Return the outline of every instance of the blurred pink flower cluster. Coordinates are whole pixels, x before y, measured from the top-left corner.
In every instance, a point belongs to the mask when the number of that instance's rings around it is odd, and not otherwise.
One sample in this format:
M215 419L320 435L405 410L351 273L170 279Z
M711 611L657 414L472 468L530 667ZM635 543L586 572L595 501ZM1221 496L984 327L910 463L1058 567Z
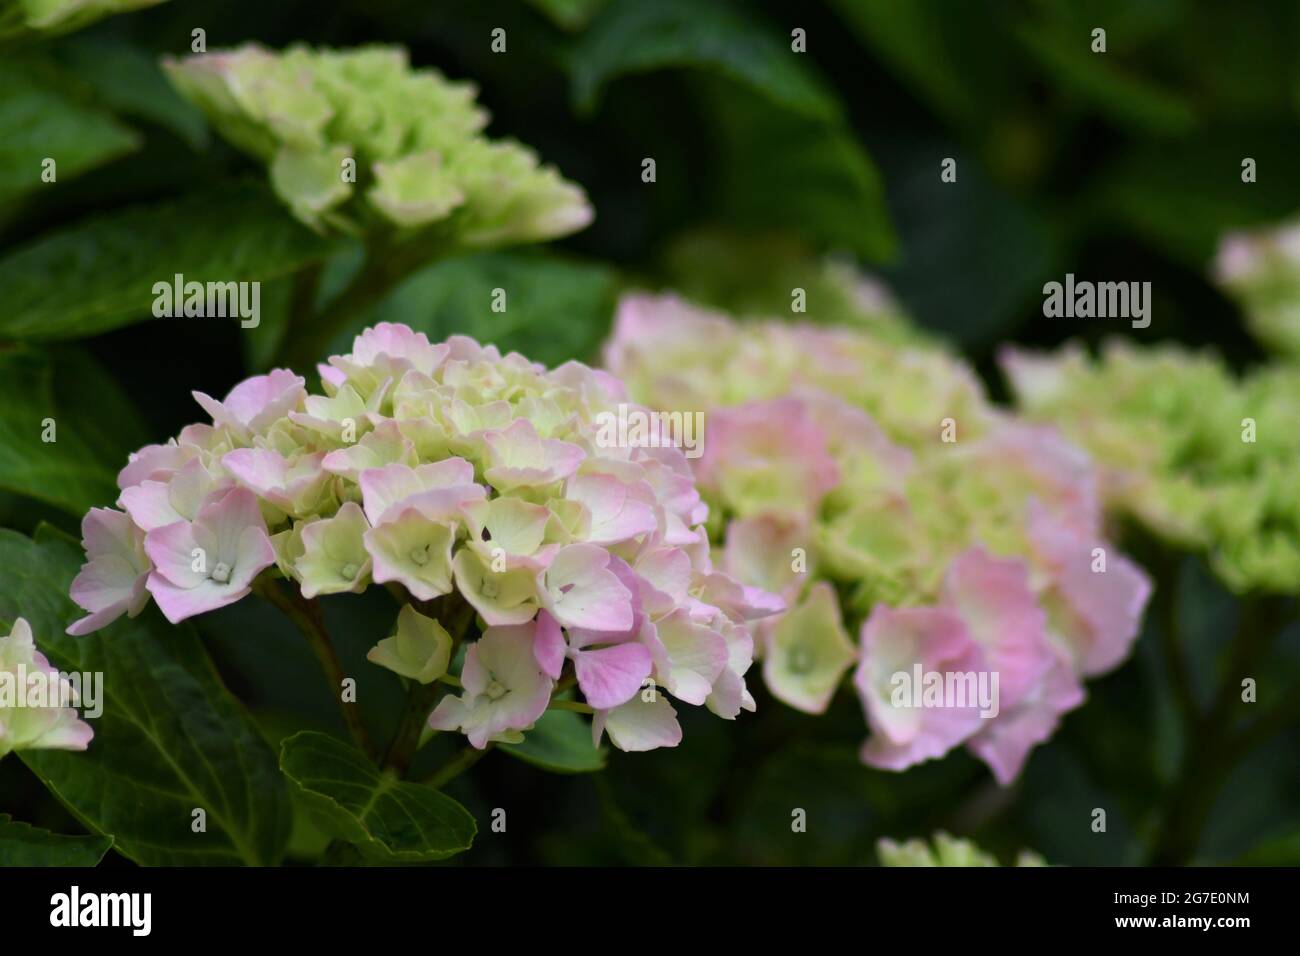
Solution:
M1145 574L1110 544L1104 532L1096 471L1088 457L1048 426L1030 425L990 404L971 369L935 347L885 342L862 331L776 322L738 322L670 296L630 295L623 300L606 354L607 368L630 383L635 399L662 410L692 401L707 412L702 456L694 463L699 486L714 509L711 530L724 545L723 567L741 582L780 594L791 610L759 624L757 650L769 692L793 708L823 714L850 671L871 732L860 754L872 766L900 770L965 745L1006 785L1018 775L1033 747L1052 736L1063 714L1084 702L1083 681L1115 667L1129 655L1151 587Z

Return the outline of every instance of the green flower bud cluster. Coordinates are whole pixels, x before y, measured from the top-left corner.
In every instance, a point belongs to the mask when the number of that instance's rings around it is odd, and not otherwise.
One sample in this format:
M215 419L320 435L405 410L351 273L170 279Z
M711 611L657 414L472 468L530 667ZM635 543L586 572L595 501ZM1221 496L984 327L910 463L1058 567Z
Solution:
M1270 366L1236 377L1217 356L1172 346L1138 348L1113 340L1095 360L1075 345L1049 357L1009 351L1002 360L1022 409L1030 416L1055 423L1072 439L1090 451L1102 469L1106 504L1179 547L1206 551L1216 572L1235 591L1300 592L1300 490L1295 477L1300 458L1300 437L1294 427L1295 408L1300 407L1300 369L1286 365Z
M1268 347L1287 357L1300 357L1300 223L1292 222L1256 231L1229 233L1222 238L1214 266L1215 279L1241 306L1251 331Z
M221 135L268 166L271 186L298 219L320 231L364 232L417 231L444 250L547 240L573 232L590 223L593 213L582 189L540 163L531 149L511 140L491 140L482 134L489 116L476 102L474 85L450 82L434 69L413 70L403 47L372 46L339 51L295 46L277 54L253 43L234 50L166 60L164 66L177 90L201 108Z

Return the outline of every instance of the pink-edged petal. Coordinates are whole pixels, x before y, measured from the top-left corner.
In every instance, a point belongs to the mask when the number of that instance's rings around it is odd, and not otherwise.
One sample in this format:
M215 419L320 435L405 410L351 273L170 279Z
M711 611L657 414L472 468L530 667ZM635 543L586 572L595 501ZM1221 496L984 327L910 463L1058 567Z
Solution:
M682 732L674 709L665 695L653 689L639 693L626 703L607 711L598 711L594 716L592 726L594 744L598 747L602 736L606 733L617 748L626 752L643 752L663 747L675 747L682 741Z
M560 678L567 649L563 634L559 624L547 611L543 610L538 612L533 646L535 658L543 673L555 681Z
M635 695L651 672L653 662L649 650L641 644L625 643L602 648L578 651L573 656L578 685L589 704L596 709L609 709L625 703Z

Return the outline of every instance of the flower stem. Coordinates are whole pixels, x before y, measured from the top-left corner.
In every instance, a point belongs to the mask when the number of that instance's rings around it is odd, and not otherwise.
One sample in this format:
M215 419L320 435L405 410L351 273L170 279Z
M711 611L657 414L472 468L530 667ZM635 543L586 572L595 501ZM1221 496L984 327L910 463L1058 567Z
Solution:
M434 789L439 789L481 760L495 744L489 741L485 748L481 750L469 745L422 782Z
M1187 865L1193 859L1200 844L1202 832L1227 777L1253 746L1262 741L1261 727L1272 730L1272 723L1258 723L1244 733L1237 734L1233 711L1240 698L1240 680L1254 670L1263 651L1285 623L1284 603L1275 598L1257 597L1243 601L1237 628L1232 641L1229 664L1224 668L1221 686L1210 710L1186 728L1190 743L1152 851L1152 863L1156 865Z
M384 766L392 769L404 777L419 746L420 738L433 707L447 686L460 687L460 681L452 675L444 674L436 682L425 685L413 681L408 693L406 710L385 756ZM472 628L475 619L472 607L454 592L423 606L422 613L429 612L440 621L452 637L451 657L454 661L458 647Z
M300 630L315 654L338 702L343 720L355 744L373 760L377 754L366 728L358 704L344 700L341 691L346 675L326 629L317 602L303 598L294 586L283 588L271 578L259 578L254 582L253 590L284 613Z

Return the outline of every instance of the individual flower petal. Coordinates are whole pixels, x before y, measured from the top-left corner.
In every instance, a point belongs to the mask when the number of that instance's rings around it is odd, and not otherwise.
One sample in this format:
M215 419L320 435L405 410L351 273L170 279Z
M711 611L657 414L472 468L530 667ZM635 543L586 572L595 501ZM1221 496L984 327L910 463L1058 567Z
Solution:
M606 732L617 748L626 752L642 752L664 747L675 747L682 741L682 732L674 709L666 696L652 688L648 688L622 705L607 711L598 711L594 716L592 725L594 745L599 746L602 737Z
M1045 509L1032 506L1029 521L1030 536L1041 557L1054 574L1044 598L1053 628L1062 635L1073 653L1076 670L1084 676L1097 676L1114 668L1129 655L1140 628L1141 621L1152 587L1149 577L1133 562L1099 540L1082 538L1049 516Z
M1000 785L1007 786L1018 776L1032 748L1048 740L1058 727L1061 715L1081 705L1085 698L1085 693L1068 660L1059 655L1052 667L1021 699L1002 712L967 742L967 748L987 764Z
M639 691L652 670L653 662L650 651L640 643L624 643L596 648L586 648L573 654L575 673L579 687L588 704L599 710L616 707L628 701Z
M857 652L843 627L839 605L830 583L819 581L813 585L804 601L780 617L773 627L764 647L763 676L770 691L781 701L804 712L818 714L825 712L842 678L857 657Z
M631 628L633 622L632 595L609 567L611 559L607 551L591 544L572 544L561 549L541 577L544 584L540 597L545 607L561 625L596 631L622 632Z
M657 530L658 524L653 505L655 499L653 489L642 481L638 486L630 486L609 474L588 474L575 476L569 480L565 493L567 498L582 503L592 515L587 541L602 545L616 544Z
M1050 643L1047 632L1047 618L1030 586L1028 566L1021 560L993 558L977 546L965 552L953 561L948 570L943 593L944 605L960 614L974 640L982 648L989 667L999 675L1000 707L1011 708L1055 666L1058 655Z

